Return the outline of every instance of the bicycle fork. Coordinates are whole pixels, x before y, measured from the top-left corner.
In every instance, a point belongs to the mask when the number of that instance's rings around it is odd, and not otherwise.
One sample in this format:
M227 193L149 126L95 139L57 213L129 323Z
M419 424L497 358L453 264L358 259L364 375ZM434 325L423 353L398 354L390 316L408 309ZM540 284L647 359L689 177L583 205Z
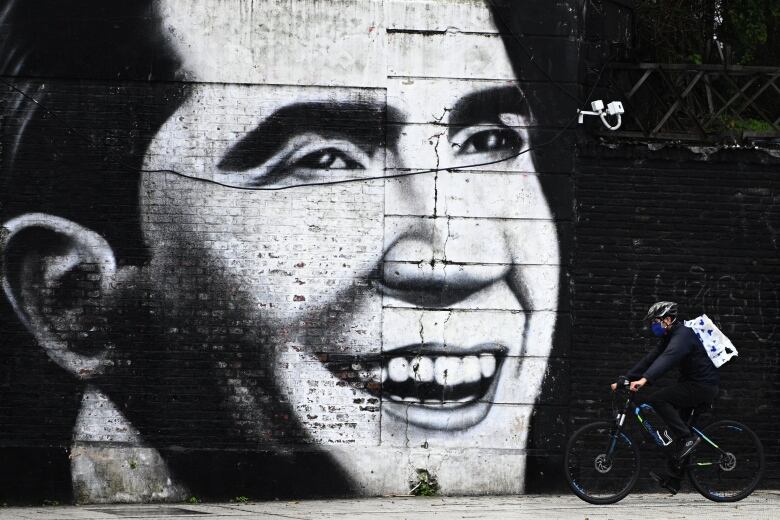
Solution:
M625 410L624 412L618 413L615 420L615 427L609 437L609 446L605 453L607 461L611 461L612 457L617 446L618 436L622 436L630 446L631 441L624 435L622 431L626 416Z

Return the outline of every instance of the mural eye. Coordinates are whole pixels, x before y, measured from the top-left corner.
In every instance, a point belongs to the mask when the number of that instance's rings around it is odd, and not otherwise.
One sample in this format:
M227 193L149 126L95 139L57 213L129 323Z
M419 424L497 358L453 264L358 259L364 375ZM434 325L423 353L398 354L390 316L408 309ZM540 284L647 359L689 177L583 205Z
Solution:
M288 167L318 170L342 169L349 170L364 170L364 166L345 153L335 148L326 148L328 149L318 150L307 154L291 163Z
M466 154L489 153L500 151L515 151L520 149L521 143L521 138L517 133L509 129L503 129L493 128L476 132L471 135L465 140L460 147L460 154Z

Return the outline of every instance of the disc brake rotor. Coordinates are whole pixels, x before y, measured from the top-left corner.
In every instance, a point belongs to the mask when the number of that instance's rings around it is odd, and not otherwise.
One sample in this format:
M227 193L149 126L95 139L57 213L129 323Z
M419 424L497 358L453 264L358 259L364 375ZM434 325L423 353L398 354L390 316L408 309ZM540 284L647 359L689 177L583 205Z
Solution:
M730 471L734 470L737 464L736 458L731 452L727 452L725 456L721 460L719 465L722 470L726 471Z
M595 458L594 465L595 468L599 473L604 474L608 473L611 469L612 465L611 461L608 460L605 454L600 454Z

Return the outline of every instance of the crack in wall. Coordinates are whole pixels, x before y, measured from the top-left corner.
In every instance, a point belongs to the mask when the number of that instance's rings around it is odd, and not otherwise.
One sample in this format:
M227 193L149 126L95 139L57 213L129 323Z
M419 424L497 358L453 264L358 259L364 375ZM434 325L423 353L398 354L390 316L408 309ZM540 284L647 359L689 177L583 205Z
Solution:
M435 120L436 124L442 124L442 122L445 117L452 109L448 107L443 107L443 111L441 115L441 116L438 117L432 114L432 118Z
M447 263L447 248L448 242L451 237L451 216L447 216L446 221L447 229L444 242L442 249L443 261L446 266ZM446 284L446 269L445 271L445 286Z
M440 159L438 147L439 147L441 138L444 134L444 132L442 132L429 137L429 143L434 145L434 151L436 155L436 160L434 176L434 204L433 217L436 218L438 210L438 172L440 165ZM434 138L435 140L435 145L434 142Z
M448 310L447 315L443 324L443 336L442 340L445 352L447 351L446 330L447 325L452 316L452 310ZM445 372L445 383L446 381L446 370Z

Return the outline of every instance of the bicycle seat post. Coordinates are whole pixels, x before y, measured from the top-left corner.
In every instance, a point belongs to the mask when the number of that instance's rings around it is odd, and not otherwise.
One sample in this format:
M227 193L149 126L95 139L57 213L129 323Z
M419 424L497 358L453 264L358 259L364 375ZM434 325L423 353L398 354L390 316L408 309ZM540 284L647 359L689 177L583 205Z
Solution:
M689 427L696 427L698 423L700 416L712 410L714 404L710 402L708 403L700 404L690 410L690 414L687 423Z

